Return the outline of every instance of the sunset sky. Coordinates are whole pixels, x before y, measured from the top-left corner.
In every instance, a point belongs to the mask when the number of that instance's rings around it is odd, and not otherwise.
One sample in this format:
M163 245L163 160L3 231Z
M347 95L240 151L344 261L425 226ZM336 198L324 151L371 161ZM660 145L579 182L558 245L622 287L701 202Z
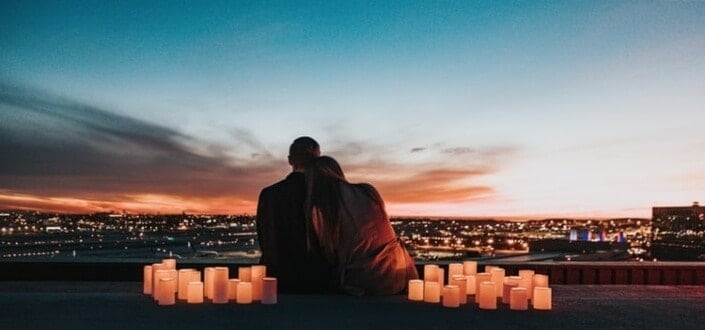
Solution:
M379 1L321 1L301 2L253 1L1 1L0 14L0 209L18 208L72 212L114 211L157 212L253 213L260 189L283 178L290 170L286 162L288 146L295 137L309 135L320 141L322 152L338 159L351 182L370 182L380 190L391 215L534 217L650 217L651 207L705 201L705 1Z

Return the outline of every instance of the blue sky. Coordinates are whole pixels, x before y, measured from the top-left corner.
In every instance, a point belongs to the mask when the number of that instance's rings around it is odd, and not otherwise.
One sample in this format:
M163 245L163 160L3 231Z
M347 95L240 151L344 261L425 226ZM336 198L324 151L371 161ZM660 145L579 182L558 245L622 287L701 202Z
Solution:
M5 206L51 205L64 197L87 207L118 207L110 204L128 200L127 208L148 209L154 204L169 210L236 211L253 209L259 188L286 174L285 152L292 138L309 134L320 141L323 151L339 159L353 181L368 181L379 187L392 214L481 215L649 216L652 205L686 204L705 196L705 137L701 124L705 119L705 2L641 1L552 2L528 1L368 2L364 1L274 2L181 2L177 1L69 2L3 1L0 8L0 78L7 92L0 107L8 142L5 149L23 154L25 162L47 164L41 173L9 167L0 180ZM79 110L90 106L96 111L80 115L102 128L123 120L170 132L156 136L178 146L164 150L147 148L136 138L132 147L116 143L132 130L108 138L55 114L18 115L40 103L74 111L60 105L68 99ZM245 188L214 187L211 195L158 187L164 184L135 174L171 165L174 177L201 178L188 170L194 164L164 165L152 155L176 151L199 164L212 164L214 173L228 176L227 185ZM80 171L59 179L60 167L38 150L60 137L59 148L85 150L86 164L118 164L117 155L138 159L93 175L88 185ZM219 185L206 178L188 181L200 191ZM134 185L121 189L113 174L131 177ZM102 122L104 112L119 117Z

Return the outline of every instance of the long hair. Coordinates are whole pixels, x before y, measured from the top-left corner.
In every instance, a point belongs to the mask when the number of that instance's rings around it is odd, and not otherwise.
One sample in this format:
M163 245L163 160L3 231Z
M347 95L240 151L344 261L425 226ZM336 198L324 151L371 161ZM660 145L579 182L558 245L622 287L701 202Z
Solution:
M309 235L309 250L310 248L310 235L314 232L311 228L313 217L315 211L321 220L321 235L319 235L319 243L325 254L329 257L334 257L336 248L341 238L340 208L342 203L341 199L340 186L340 182L347 182L340 166L336 160L328 156L322 156L315 159L307 169L306 173L307 187L306 212L307 220L307 227Z

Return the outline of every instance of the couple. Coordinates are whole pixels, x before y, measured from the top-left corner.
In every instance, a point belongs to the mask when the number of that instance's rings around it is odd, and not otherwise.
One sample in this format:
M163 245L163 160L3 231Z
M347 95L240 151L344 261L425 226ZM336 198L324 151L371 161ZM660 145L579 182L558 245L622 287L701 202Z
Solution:
M417 279L418 275L413 261L394 233L384 208L383 200L375 188L368 184L352 184L346 181L343 171L335 159L327 156L320 156L320 148L317 142L308 136L295 139L290 147L288 159L293 171L283 180L262 190L259 199L257 213L257 228L260 247L262 251L261 263L267 266L268 273L278 278L280 292L342 292L355 295L374 295L397 294L405 289L409 279Z

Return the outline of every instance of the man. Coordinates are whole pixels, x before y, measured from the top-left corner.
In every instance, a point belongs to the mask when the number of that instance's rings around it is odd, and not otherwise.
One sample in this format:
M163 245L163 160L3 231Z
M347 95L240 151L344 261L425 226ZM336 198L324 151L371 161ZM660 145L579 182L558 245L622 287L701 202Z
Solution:
M307 245L306 217L304 212L306 196L306 187L305 172L307 167L315 158L320 156L320 146L314 139L304 136L294 140L289 149L288 161L292 168L292 172L283 180L263 189L259 197L257 212L257 232L262 255L260 263L266 265L268 275L278 278L278 287L281 292L313 292L325 290L327 281L327 268L319 251L315 235L310 235L312 239L310 249Z

